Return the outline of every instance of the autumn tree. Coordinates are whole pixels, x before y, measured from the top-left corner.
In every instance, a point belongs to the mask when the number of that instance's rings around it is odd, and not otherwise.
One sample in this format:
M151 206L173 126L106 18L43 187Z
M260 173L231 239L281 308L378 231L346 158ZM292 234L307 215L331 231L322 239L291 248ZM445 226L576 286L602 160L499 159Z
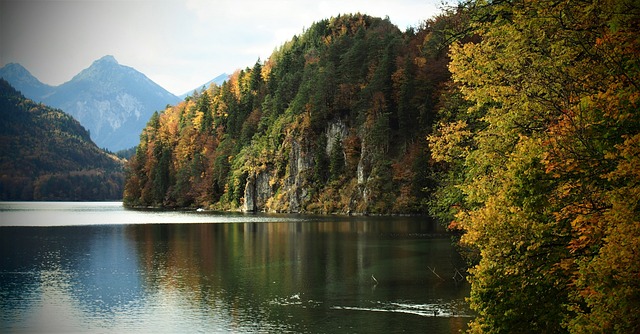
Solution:
M462 95L470 105L464 112L471 116L457 117L441 123L431 141L433 156L443 161L456 157L463 160L455 186L462 191L454 224L466 231L461 242L478 251L480 260L471 271L471 305L479 314L470 327L472 332L638 332L640 327L637 317L640 306L638 278L640 274L640 231L638 167L638 103L640 6L632 0L580 2L473 2L470 6L480 42L455 45L452 49L450 69Z

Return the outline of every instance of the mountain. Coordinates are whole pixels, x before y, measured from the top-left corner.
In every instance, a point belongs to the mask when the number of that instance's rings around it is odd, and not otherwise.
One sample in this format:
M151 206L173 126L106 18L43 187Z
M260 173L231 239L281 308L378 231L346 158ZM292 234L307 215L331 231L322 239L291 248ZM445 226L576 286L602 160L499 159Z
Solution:
M113 56L105 56L94 63L67 82L56 87L44 86L19 65L11 64L4 67L1 73L7 73L5 79L22 91L29 98L63 110L74 117L90 131L91 137L98 146L114 151L130 148L137 144L140 132L154 111L164 109L167 105L177 103L180 99L155 83L143 74L130 67L120 65Z
M142 134L136 155L129 161L124 200L126 206L206 207L218 210L374 214L399 213L426 213L429 196L429 153L426 138L432 128L440 91L449 78L446 48L439 44L443 40L426 25L420 30L403 33L387 19L356 14L340 16L318 22L274 51L268 59L236 72L219 87L214 87L152 116Z
M15 88L27 96L39 98L37 100L44 98L53 91L54 87L45 84L41 82L36 78L26 69L22 65L15 63L10 63L0 69L0 78L3 78L10 83Z
M112 200L121 198L124 179L123 164L121 160L99 148L91 140L89 134L73 117L61 111L27 99L12 87L5 79L0 79L0 116L3 120L0 124L0 200Z
M120 65L113 56L106 56L94 62L89 68L82 71L71 80L57 87L53 93L43 99L44 103L60 108L74 117L90 131L92 139L101 147L114 151L129 148L138 144L140 131L154 111L163 109L169 104L177 103L179 99L152 81L143 74L130 67Z
M202 85L199 86L179 96L179 98L183 99L193 94L194 91L198 92L198 93L202 91L202 90L206 90L211 84L215 84L219 86L221 86L225 81L229 79L230 75L225 73L223 73Z

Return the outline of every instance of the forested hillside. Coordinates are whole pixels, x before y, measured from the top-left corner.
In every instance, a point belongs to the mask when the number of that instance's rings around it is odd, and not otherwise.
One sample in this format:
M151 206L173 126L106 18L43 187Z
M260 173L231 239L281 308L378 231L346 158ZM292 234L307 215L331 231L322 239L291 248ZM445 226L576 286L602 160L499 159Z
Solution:
M91 141L88 131L69 115L57 109L54 109L25 98L4 80L0 78L0 112L2 119L0 123L0 200L95 200L120 199L122 195L124 179L123 162L100 149Z
M143 133L136 155L130 163L124 198L127 206L200 207L254 211L341 213L425 213L429 182L426 136L432 127L442 83L449 79L445 30L452 33L457 27L458 15L454 12L426 22L420 29L402 32L387 20L361 15L345 15L314 23L305 31L280 47L265 61L235 73L222 86L215 86L153 116Z
M441 163L440 186L432 210L438 217L464 232L462 243L475 254L476 265L471 271L471 306L479 312L471 327L471 332L512 333L640 333L640 4L636 1L612 0L605 1L476 1L468 6L474 33L482 39L477 43L455 43L451 49L452 92L443 103L436 131L430 138L433 155Z

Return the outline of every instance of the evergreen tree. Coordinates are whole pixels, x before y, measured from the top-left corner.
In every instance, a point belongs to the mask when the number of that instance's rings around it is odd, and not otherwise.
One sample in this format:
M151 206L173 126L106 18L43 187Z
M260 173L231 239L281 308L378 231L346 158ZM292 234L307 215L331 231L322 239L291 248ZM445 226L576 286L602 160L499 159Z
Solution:
M338 180L344 176L343 173L345 169L345 163L344 152L342 142L340 135L336 134L334 138L332 147L330 153L329 166L330 176L330 180L334 181Z

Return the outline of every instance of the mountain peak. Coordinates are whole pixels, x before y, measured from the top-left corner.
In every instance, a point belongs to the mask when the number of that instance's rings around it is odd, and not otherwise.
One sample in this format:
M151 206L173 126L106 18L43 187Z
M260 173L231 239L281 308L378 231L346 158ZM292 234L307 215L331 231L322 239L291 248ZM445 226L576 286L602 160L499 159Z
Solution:
M93 62L91 66L83 70L69 81L57 87L54 93L44 102L55 107L61 108L73 116L89 129L95 143L100 147L105 147L113 151L133 147L139 142L139 134L144 127L154 111L163 109L168 104L177 103L179 99L152 81L142 73L131 67L119 64L113 56L107 55Z
M87 80L89 81L102 82L110 86L114 81L123 79L132 75L137 76L138 72L132 68L119 64L113 55L106 55L96 60L87 68L78 73L71 81L72 82L80 80L83 81Z
M118 62L113 55L106 55L101 58L95 61L94 64L102 63L119 64Z
M214 83L219 86L221 86L225 81L229 79L230 75L226 73L222 73L213 79L195 88L190 90L179 96L182 100L183 99L192 94L194 91L199 92L203 90L203 89L207 89L212 83Z
M0 68L0 77L5 79L8 82L16 89L24 94L24 95L37 100L44 95L48 94L51 89L51 87L41 82L36 78L24 67L20 64L16 63L10 63Z
M0 69L0 76L8 80L13 79L13 77L22 79L22 81L32 81L36 79L28 70L18 63L9 63Z
M60 85L53 87L41 83L19 64L8 64L0 69L0 75L14 87L33 100L64 110L75 118L90 131L93 141L100 147L105 147L113 151L132 147L139 143L139 135L154 111L164 109L166 105L176 103L181 100L152 81L142 73L131 67L122 65L110 54L94 61L90 66L74 76L71 80Z
M17 63L8 63L1 69L8 71L24 72L28 72L21 64Z

